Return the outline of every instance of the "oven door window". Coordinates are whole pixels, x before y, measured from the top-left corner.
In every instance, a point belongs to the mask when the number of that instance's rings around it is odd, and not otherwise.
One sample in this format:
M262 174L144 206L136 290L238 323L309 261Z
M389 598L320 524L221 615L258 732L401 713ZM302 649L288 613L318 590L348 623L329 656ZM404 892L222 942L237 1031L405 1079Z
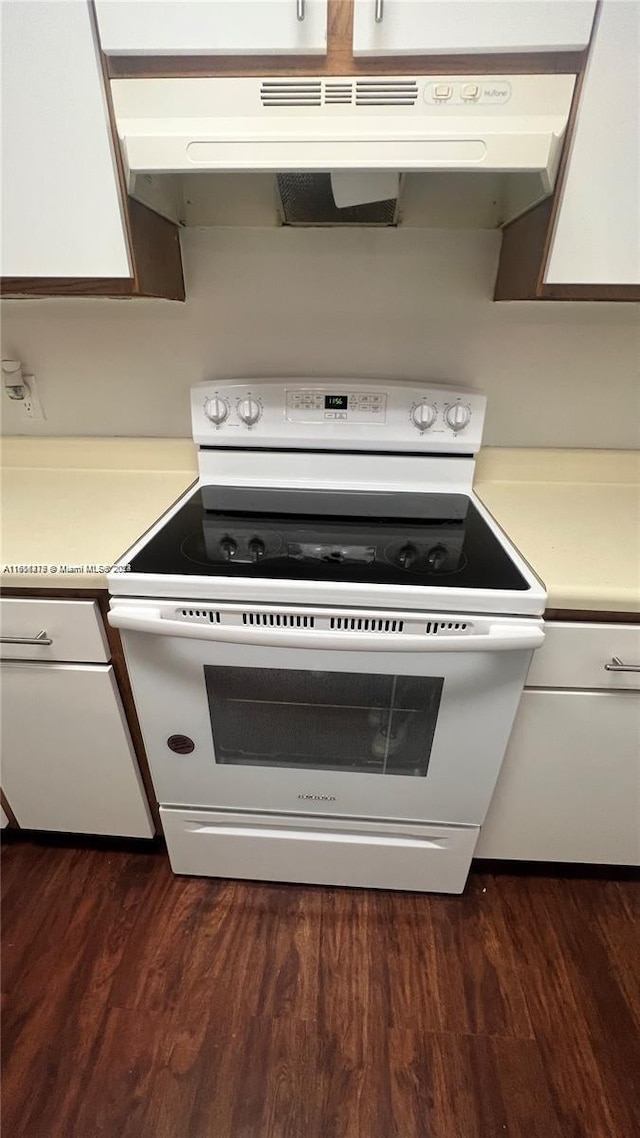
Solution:
M221 764L386 774L426 777L444 682L441 678L217 666L204 667L216 762Z

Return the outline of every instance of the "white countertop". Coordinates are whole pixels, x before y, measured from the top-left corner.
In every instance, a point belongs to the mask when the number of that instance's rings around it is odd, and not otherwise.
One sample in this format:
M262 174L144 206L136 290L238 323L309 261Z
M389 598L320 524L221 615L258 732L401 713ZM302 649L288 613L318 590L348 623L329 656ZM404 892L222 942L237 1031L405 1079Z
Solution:
M0 551L2 587L49 588L106 588L105 572L163 514L197 477L196 449L191 440L131 439L62 439L6 438L2 440Z
M479 455L474 490L548 588L547 609L640 612L640 453L624 451L501 449L489 448Z
M105 571L161 516L197 477L196 447L187 439L109 439L5 438L2 443L0 556L3 587L96 589L106 587ZM475 491L547 587L549 609L640 612L640 455L632 452L487 448L478 457Z

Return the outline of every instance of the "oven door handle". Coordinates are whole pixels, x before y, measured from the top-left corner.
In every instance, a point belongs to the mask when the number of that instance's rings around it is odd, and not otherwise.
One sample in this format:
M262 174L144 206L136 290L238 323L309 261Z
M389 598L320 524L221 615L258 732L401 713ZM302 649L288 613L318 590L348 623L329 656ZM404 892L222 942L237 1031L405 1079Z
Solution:
M490 625L487 633L471 634L457 633L453 635L374 633L323 631L308 629L287 629L267 627L249 627L211 623L203 624L190 623L163 618L160 610L113 607L107 616L111 626L123 630L212 642L218 642L260 647L308 648L325 650L415 652L423 653L528 650L539 647L544 641L544 630L538 625L529 626L523 622Z

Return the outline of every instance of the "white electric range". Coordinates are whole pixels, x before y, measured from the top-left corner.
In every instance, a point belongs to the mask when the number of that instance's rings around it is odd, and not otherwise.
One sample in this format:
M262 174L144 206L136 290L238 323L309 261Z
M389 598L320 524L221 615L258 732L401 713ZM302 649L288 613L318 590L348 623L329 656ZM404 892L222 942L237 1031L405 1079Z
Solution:
M199 445L199 480L120 562L110 576L110 623L120 629L173 869L179 873L451 892L462 892L479 832L490 801L533 651L543 641L544 588L472 492L475 457L481 441L486 399L476 392L419 384L384 384L350 380L208 382L192 390L193 438Z

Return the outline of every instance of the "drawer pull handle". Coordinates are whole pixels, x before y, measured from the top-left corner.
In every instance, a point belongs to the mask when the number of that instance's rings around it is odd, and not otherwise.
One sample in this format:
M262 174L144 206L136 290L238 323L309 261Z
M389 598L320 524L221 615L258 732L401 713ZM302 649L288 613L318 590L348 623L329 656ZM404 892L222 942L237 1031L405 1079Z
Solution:
M34 637L0 637L0 644L22 645L45 646L50 646L54 641L48 636L46 631L42 630Z
M376 0L375 4L374 19L376 23L382 23L384 16L384 0Z
M628 664L623 663L618 657L614 656L610 662L604 664L604 669L611 672L617 672L640 673L640 665Z
M297 0L296 7L297 21L304 21L305 17L305 0Z

